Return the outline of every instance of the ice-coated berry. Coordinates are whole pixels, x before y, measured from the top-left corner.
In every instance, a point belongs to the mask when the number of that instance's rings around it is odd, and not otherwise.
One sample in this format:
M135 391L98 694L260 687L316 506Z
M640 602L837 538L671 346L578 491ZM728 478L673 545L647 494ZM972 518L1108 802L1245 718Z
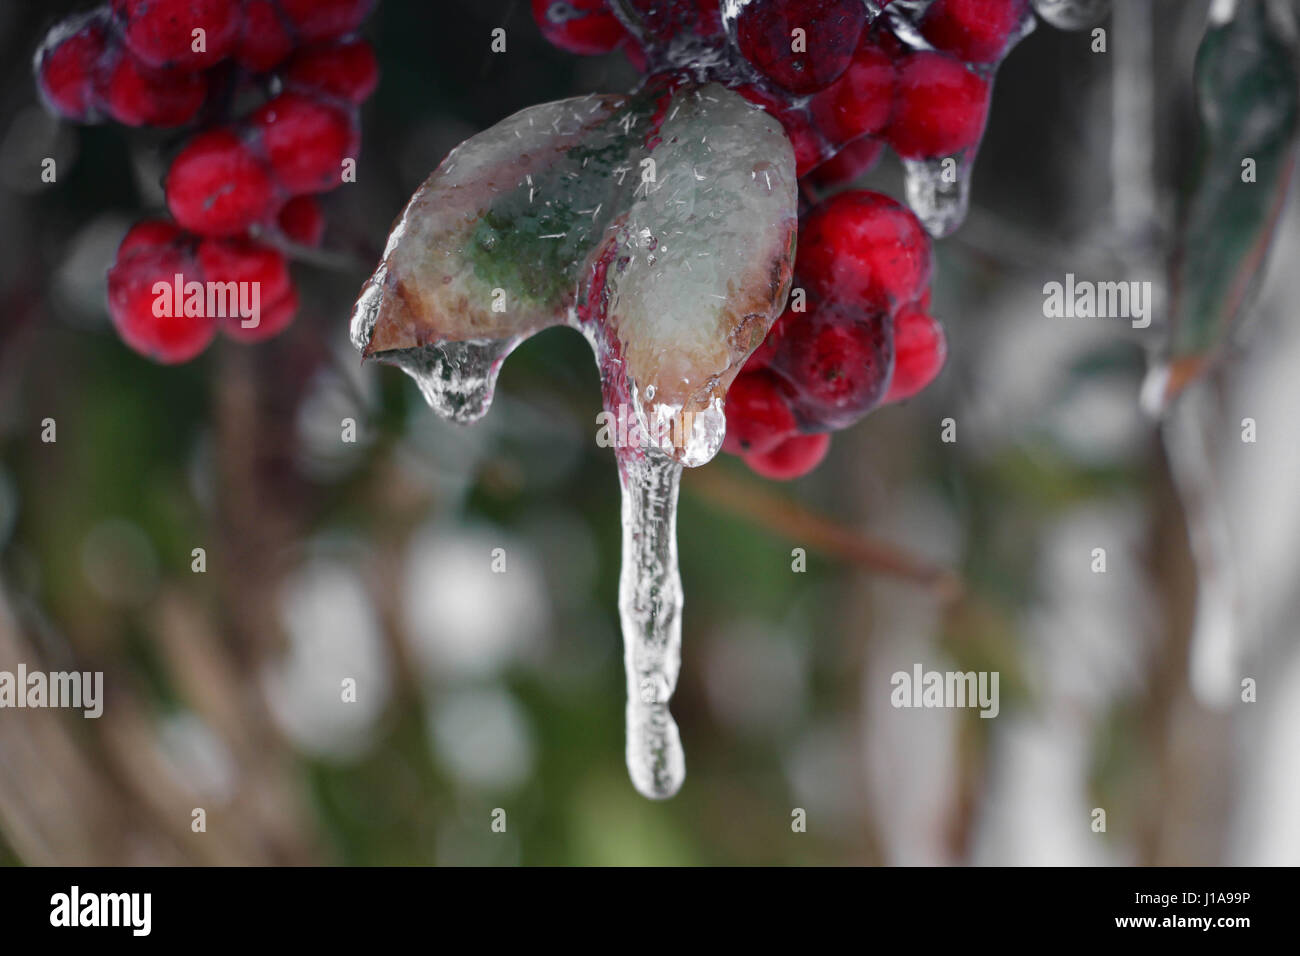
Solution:
M277 300L269 303L262 302L257 324L250 327L243 326L244 319L239 316L230 316L219 320L219 326L224 335L233 340L249 344L265 341L283 332L291 323L297 312L299 300L296 288L290 285L285 294Z
M296 53L285 69L284 80L289 87L306 93L320 93L359 105L373 93L379 81L378 63L370 44L364 40L352 40L308 48Z
M267 304L277 301L287 293L290 286L290 278L286 260L280 252L268 246L246 238L228 239L205 238L198 245L197 258L206 281L226 283L230 282L255 284L259 303Z
M724 26L721 7L722 0L695 0L698 11L698 17L695 27L695 32L704 37L721 37L724 33Z
M863 40L845 73L828 88L816 94L811 101L812 116L818 127L831 143L840 146L865 135L877 133L887 125L893 108L895 77L894 64L889 55L876 44Z
M721 14L718 0L619 0L632 22L634 31L649 45L665 44L677 37L687 34L707 37L721 34Z
M264 149L276 181L290 194L323 192L342 183L342 160L356 157L359 145L359 132L354 114L309 96L290 91L278 95L258 109L249 119L250 127L260 132Z
M230 236L238 234L267 216L273 202L274 187L268 172L246 143L229 130L212 130L195 136L174 160L167 176L165 187L167 205L177 222L190 231L209 236Z
M736 88L735 92L761 107L780 122L787 137L790 141L796 158L796 175L802 177L830 157L833 151L831 147L814 127L806 111L786 105L782 99L754 85L747 84Z
M292 241L308 246L318 246L322 241L326 227L325 219L319 203L312 195L302 195L290 199L280 210L277 219L281 231Z
M97 17L84 17L59 23L51 29L36 54L35 67L39 89L48 108L66 118L81 121L93 120L96 99L95 86L97 67L105 51L106 35L102 19Z
M912 211L886 195L870 191L857 190L840 193L814 209L803 222L799 238L797 269L812 296L868 312L893 313L899 306L917 300L928 283L932 267L930 239Z
M791 480L804 475L815 469L825 457L830 447L830 435L825 433L799 434L790 436L769 451L745 455L744 460L751 469L761 476L773 480Z
M289 26L273 0L245 0L239 32L233 54L236 61L247 70L256 73L263 73L271 70L280 64L293 52L295 41Z
M122 34L126 46L141 62L150 67L192 70L204 69L222 60L233 51L240 26L240 5L238 0L113 0L113 9L122 23Z
M845 146L832 158L816 167L810 174L811 181L820 189L831 189L850 184L870 171L878 162L884 150L884 142L874 137L866 136L852 142Z
M356 30L370 13L375 0L277 0L280 10L300 40L310 42L337 38Z
M772 326L764 340L756 350L750 355L743 368L744 373L768 368L778 351L788 328L798 320L803 312L795 312L789 306ZM791 293L792 297L800 282L796 277Z
M931 383L941 371L947 355L946 339L941 325L927 313L919 302L901 310L896 317L894 329L895 367L890 387L884 398L884 402L897 402L912 397Z
M1029 0L934 0L920 21L920 30L927 41L937 49L967 62L978 63L994 63L1002 58L1028 11Z
M607 53L617 48L629 35L604 0L532 0L531 5L534 18L543 36L552 44L568 52L583 55L593 55Z
M898 63L898 82L894 113L884 136L899 156L912 159L932 158L952 155L978 143L985 127L990 91L989 82L967 69L960 61L944 54L923 51L905 55Z
M149 126L165 128L183 125L193 119L203 105L207 92L207 79L205 73L170 70L155 70L140 64L128 50L119 50L112 65L106 65L102 74L99 94L105 110L114 120L128 126Z
M644 47L630 36L620 49L632 67L639 73L646 73L648 69L648 59Z
M256 324L245 328L243 322L252 321L250 316L231 310L217 320L221 329L228 337L244 342L262 341L277 334L289 325L297 308L298 300L284 256L279 251L256 241L241 238L230 240L205 239L198 245L197 258L205 278L210 282L241 283L242 302L257 303ZM256 289L256 299L251 298Z
M197 315L186 315L184 308L177 309L174 295L175 277L181 274L182 282L201 281L200 272L192 256L177 245L149 247L137 242L130 247L125 255L121 254L109 271L107 282L109 312L116 329L128 346L139 353L164 364L187 362L203 351L215 336L216 322L201 309Z
M140 251L158 249L172 244L182 239L184 233L173 223L166 220L144 220L133 225L122 239L117 251L117 260L123 260Z
M737 377L728 392L726 402L726 433L723 450L736 455L770 450L783 440L796 432L797 424L777 379L766 371L745 372Z
M744 57L764 75L790 93L804 94L823 89L838 78L848 67L866 22L866 7L860 0L752 0L739 11L735 26L737 44Z
M771 363L771 369L790 386L791 405L802 431L836 430L852 424L877 406L888 389L893 366L892 326L888 313L862 313L850 307L823 304L797 317L785 331Z

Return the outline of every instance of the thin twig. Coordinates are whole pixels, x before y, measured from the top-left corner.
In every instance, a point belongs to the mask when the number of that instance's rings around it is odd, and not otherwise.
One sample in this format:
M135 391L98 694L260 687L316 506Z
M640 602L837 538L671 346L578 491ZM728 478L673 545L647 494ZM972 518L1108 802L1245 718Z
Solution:
M966 588L956 572L927 561L892 544L853 531L795 502L763 490L754 484L737 480L718 466L690 470L684 485L690 492L731 513L751 520L768 530L791 541L856 564L873 571L913 583L929 591L945 603L958 600Z

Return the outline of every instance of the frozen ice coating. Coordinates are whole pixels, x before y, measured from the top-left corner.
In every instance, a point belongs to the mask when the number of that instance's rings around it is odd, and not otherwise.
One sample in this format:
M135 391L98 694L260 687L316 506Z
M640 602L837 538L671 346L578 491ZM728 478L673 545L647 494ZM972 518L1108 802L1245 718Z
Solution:
M1060 29L1071 30L1084 29L1095 25L1103 19L1109 11L1112 0L1033 0L1034 11L1046 22Z
M683 596L677 562L675 516L682 465L654 451L622 451L618 452L622 502L622 564L619 587L619 606L627 686L626 723L626 763L635 788L645 796L658 799L674 796L685 778L685 762L678 729L667 705L676 685L680 663L681 623Z
M679 668L682 592L676 557L675 511L681 467L703 465L719 451L725 431L724 400L730 384L784 307L791 278L797 223L795 159L778 121L720 85L645 90L632 96L586 96L525 109L460 145L417 190L392 230L381 263L363 288L352 314L351 339L363 355L396 364L414 378L436 414L466 424L487 413L502 362L522 340L548 326L567 325L584 333L596 356L606 411L635 425L632 441L617 450L622 497L623 546L619 598L627 672L627 762L634 785L647 797L671 797L684 779L684 756L668 706Z
M903 159L906 202L929 233L936 238L943 238L955 232L965 220L968 210L975 149L966 149L956 156L936 159Z
M762 342L788 289L795 225L793 155L780 127L744 100L718 86L706 86L699 93L673 99L658 134L659 142L640 164L635 200L617 231L617 246L607 282L606 334L614 339L634 385L631 395L639 421L668 453L692 467L710 460L720 448L723 436L721 400L744 359ZM748 126L749 135L736 135Z
M963 223L968 213L972 174L979 147L978 142L954 155L922 159L903 159L906 202L934 238L943 238L955 232ZM883 10L892 31L909 48L920 51L935 49L921 33L918 24L933 0L895 0ZM1035 17L1027 9L1017 29L1008 39L1007 50L1034 31L1036 24ZM992 84L999 64L967 64ZM1070 6L1076 0L1041 0L1045 6L1057 3ZM1087 5L1091 0L1077 0L1078 5Z
M794 155L777 121L720 85L685 88L672 95L589 96L533 107L472 138L453 151L414 195L393 229L382 262L363 290L353 314L352 340L365 355L398 364L415 377L436 409L461 408L467 421L486 410L501 359L523 338L548 326L565 323L588 332L602 360L620 366L604 377L621 385L611 404L627 401L640 423L669 455L693 466L711 459L722 443L721 399L746 357L762 340L778 314L789 286L796 220Z

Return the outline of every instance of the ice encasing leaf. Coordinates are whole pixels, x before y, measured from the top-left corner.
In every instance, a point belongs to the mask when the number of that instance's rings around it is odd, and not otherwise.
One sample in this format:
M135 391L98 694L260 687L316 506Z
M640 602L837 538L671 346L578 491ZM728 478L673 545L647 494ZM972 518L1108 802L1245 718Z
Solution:
M417 191L395 225L379 267L363 289L353 314L352 339L363 354L396 363L414 377L436 412L455 421L470 422L487 411L501 363L516 344L544 327L566 323L586 335L598 360L605 408L643 437L616 447L623 501L623 563L618 592L628 687L626 758L637 790L654 799L672 796L686 772L679 734L668 707L680 664L682 594L676 556L675 511L681 468L705 463L720 449L724 433L723 401L729 385L782 310L791 277L797 223L795 162L792 148L775 119L719 85L619 96L588 96L526 109L459 146Z
M796 181L793 152L775 119L719 85L712 84L630 96L588 96L526 108L455 149L412 197L389 237L383 260L363 290L353 315L353 341L365 354L398 364L416 377L436 411L469 422L486 411L500 362L521 339L551 325L567 324L584 331L596 350L609 404L627 403L656 446L689 466L711 459L723 440L721 405L729 384L782 309L791 273L796 224Z

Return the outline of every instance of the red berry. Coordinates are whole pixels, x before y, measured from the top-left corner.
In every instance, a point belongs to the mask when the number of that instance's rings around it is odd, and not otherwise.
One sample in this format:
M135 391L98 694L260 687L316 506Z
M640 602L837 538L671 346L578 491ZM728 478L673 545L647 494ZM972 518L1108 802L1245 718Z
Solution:
M641 74L648 71L648 59L644 48L633 38L629 36L626 43L621 48L623 54L634 69Z
M832 154L832 150L815 128L804 111L786 106L782 100L757 86L747 84L736 88L735 92L761 107L781 122L784 131L792 146L796 161L796 174L801 177L823 162Z
M820 136L809 121L804 113L800 111L789 110L778 114L777 118L781 121L784 130L792 145L796 160L796 176L804 176L817 167L831 155L832 149Z
M369 14L374 4L374 0L278 0L279 8L302 41L313 42L340 37L357 29Z
M552 44L568 52L583 55L595 55L611 52L629 36L620 21L608 8L605 0L532 0L532 14L543 36Z
M259 131L276 181L291 194L322 192L337 187L341 182L343 159L356 157L359 145L359 133L354 115L348 112L310 97L286 91L266 103L249 118L249 125Z
M807 474L819 465L829 451L830 435L825 433L804 435L798 433L786 439L770 451L746 455L744 459L751 469L761 476L773 480L790 480Z
M695 29L696 33L704 37L720 37L725 33L721 8L721 0L696 0L698 11L698 18Z
M193 258L180 248L172 246L149 248L136 246L121 254L108 273L108 307L115 327L126 344L134 350L159 362L170 364L189 361L205 349L216 332L216 321L201 308L198 315L185 315L184 297L178 310L174 292L176 276L181 274L182 282L199 281L199 270Z
M987 114L990 90L988 82L969 70L959 61L943 54L925 51L905 55L898 63L898 86L894 115L884 135L900 157L916 159L948 156L975 145L982 135Z
M100 95L107 113L115 120L129 126L151 126L163 128L183 125L193 119L202 106L207 94L207 79L204 73L152 69L141 64L124 48L104 75Z
M292 241L308 246L318 246L322 241L326 226L324 215L319 204L315 198L309 195L302 195L290 199L282 208L278 216L278 223L281 230Z
M721 12L717 0L675 0L669 3L662 0L621 0L622 8L630 17L635 31L648 43L653 45L665 43L682 34L693 34L701 36L715 36L721 34Z
M847 307L821 304L815 310L798 316L785 331L770 366L791 388L791 405L802 429L810 431L840 429L852 424L877 406L887 391L893 366L893 347L890 317L884 313L862 313Z
M149 67L194 70L207 68L228 56L234 48L239 29L240 9L238 0L113 0L113 9L122 20L124 41L133 54Z
M291 87L307 92L321 93L359 105L374 92L379 80L378 65L372 47L364 40L354 40L304 49L297 53L290 62L285 73L286 83Z
M890 197L870 191L858 190L841 193L817 207L804 219L799 239L797 269L811 295L869 312L894 312L898 306L915 300L928 283L931 271L931 242L914 214Z
M753 0L740 9L736 22L737 43L742 55L763 74L788 91L801 94L823 89L840 76L849 65L866 21L866 9L861 0Z
M292 53L295 43L293 35L273 0L246 0L234 53L234 57L239 64L254 73L267 72L280 64Z
M198 246L197 257L206 281L225 283L229 282L246 283L255 288L258 300L263 305L277 301L287 293L290 287L290 278L287 263L283 255L275 249L249 239L220 239L204 238Z
M85 121L94 119L95 93L94 89L97 66L105 51L106 35L102 19L94 15L65 20L51 28L36 54L35 67L39 89L48 109L72 120Z
M767 368L771 363L780 348L780 344L784 337L788 328L804 313L795 313L791 308L787 308L772 326L762 344L751 354L743 367L743 372L752 372ZM790 295L794 295L793 288Z
M159 249L172 244L183 236L182 230L173 223L165 220L145 220L132 225L122 240L117 251L117 260L124 260L136 252Z
M227 337L237 341L250 344L267 340L284 331L291 323L298 309L299 299L296 288L290 285L284 295L274 302L262 304L258 323L254 327L244 328L241 317L235 316L221 320L221 330Z
M1011 40L1027 13L1029 0L936 0L925 12L920 22L921 33L931 45L964 61L978 63L995 63L1003 57Z
M265 217L273 201L274 187L268 173L249 147L229 130L211 130L194 137L172 163L166 181L166 200L172 214L180 225L194 232L211 236L229 236L238 234Z
M796 432L796 420L787 403L776 378L766 372L744 372L736 378L728 392L726 402L726 431L723 450L736 455L771 450L784 439Z
M197 256L205 278L210 282L247 284L238 289L241 305L257 306L252 316L232 309L218 319L222 330L229 337L246 342L260 341L276 335L290 323L297 307L297 295L290 278L287 262L282 254L269 246L247 239L224 240L206 239L199 244ZM254 325L245 328L245 321L256 321Z
M895 319L894 333L895 349L895 365L892 383L883 401L887 403L902 401L918 393L936 378L946 359L947 349L946 339L941 325L924 311L924 306L913 304L902 309Z
M884 150L884 143L877 138L866 136L848 144L829 160L816 167L811 174L812 182L821 189L830 189L849 184L869 172L877 163Z
M813 118L830 142L838 146L883 129L889 120L893 105L895 78L894 65L888 54L872 43L864 42L857 50L846 72L831 86L815 95L810 104Z

